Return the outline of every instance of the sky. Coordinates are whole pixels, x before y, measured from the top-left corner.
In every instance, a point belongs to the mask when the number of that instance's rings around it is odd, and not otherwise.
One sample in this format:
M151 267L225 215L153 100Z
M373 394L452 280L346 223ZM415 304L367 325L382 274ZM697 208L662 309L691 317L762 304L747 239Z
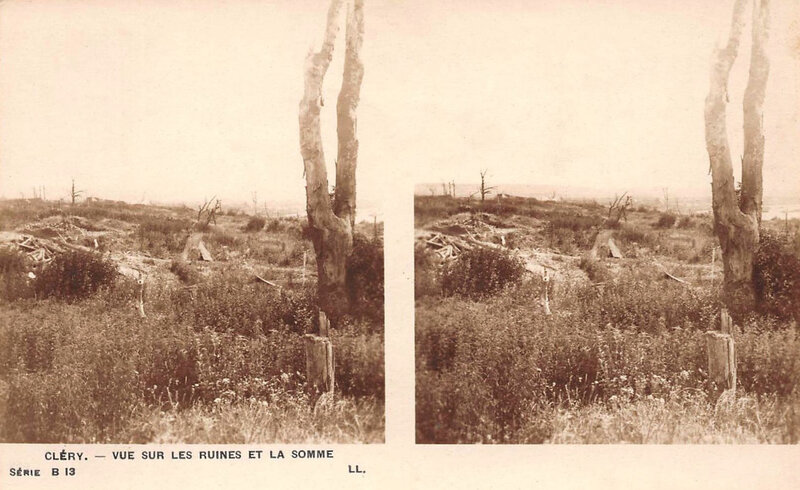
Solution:
M377 209L386 192L412 192L396 182L478 182L480 169L488 169L491 183L587 186L602 189L633 187L709 189L708 160L704 145L703 112L712 48L727 35L733 0L660 2L645 0L588 1L366 0L363 54L365 72L358 115L360 151L357 179L359 208ZM249 203L254 190L262 201L303 203L304 190L297 121L305 54L321 41L328 2L311 0L161 1L6 0L0 4L0 197L30 197L33 187L45 185L48 198L67 197L71 178L87 195L132 201L195 202L216 194L225 203ZM800 183L800 8L794 0L773 1L772 62L765 111L766 138L765 195L795 193ZM322 127L327 159L332 170L335 153L335 101L341 82L343 29L326 80ZM730 85L729 131L735 162L741 152L741 97L746 80L749 32L744 37Z

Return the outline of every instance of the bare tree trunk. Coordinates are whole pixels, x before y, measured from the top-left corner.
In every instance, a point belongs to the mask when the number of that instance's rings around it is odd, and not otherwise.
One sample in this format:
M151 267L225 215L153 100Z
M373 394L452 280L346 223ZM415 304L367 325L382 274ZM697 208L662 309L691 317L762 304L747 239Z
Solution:
M363 0L355 0L348 8L346 32L346 45L343 80L337 105L338 150L334 202L331 202L320 127L320 112L323 105L322 83L332 58L335 38L339 29L337 20L344 0L332 0L328 11L326 28L322 46L319 52L310 52L306 59L304 95L300 103L299 118L301 152L304 162L308 220L317 258L319 307L334 321L349 307L345 285L347 260L352 248L352 235L355 216L355 176L358 148L356 133L356 113L364 67L359 57L363 34Z
M768 71L768 63L765 50L768 27L768 0L756 0L754 5L753 42L749 83L744 99L744 135L746 156L743 160L742 194L748 198L742 199L741 209L737 200L726 123L727 86L731 68L736 58L744 23L746 1L735 0L731 29L726 47L716 50L711 71L710 89L705 102L705 135L712 176L712 204L715 222L715 231L720 242L723 257L725 302L732 311L741 312L754 307L753 270L753 256L758 243L762 196L761 175L764 147L763 124L762 120L764 93Z

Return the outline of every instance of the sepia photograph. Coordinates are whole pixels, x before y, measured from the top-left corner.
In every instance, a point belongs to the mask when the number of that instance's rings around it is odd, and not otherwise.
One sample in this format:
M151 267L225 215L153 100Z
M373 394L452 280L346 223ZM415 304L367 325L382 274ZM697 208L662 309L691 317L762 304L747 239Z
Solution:
M382 110L368 66L384 49L364 27L367 13L362 0L319 2L96 2L61 0L0 3L0 443L224 444L287 443L384 443L384 266L379 131L375 131Z
M630 0L575 2L468 2L429 39L443 63L428 82L428 112L417 121L424 142L414 188L414 237L416 442L420 444L795 444L800 441L800 328L800 11L795 1L646 2ZM428 6L443 19L442 7Z

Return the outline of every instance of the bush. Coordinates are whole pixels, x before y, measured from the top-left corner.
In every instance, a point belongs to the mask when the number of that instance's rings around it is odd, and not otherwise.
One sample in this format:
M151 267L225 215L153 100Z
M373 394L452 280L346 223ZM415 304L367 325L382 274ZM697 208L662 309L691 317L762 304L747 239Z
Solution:
M358 328L346 328L341 331L334 331L332 340L335 351L335 378L336 388L342 395L358 397L373 396L383 401L385 384L384 379L384 351L381 333L364 333Z
M678 218L674 214L668 213L661 213L661 214L656 224L657 228L672 228L675 224Z
M442 290L445 295L460 295L474 299L495 294L508 286L519 283L525 270L522 260L512 255L506 250L482 247L463 252L457 259L445 267L442 278Z
M414 274L415 288L415 298L419 299L421 297L441 294L441 287L439 277L437 259L436 255L423 244L415 244L414 260L415 266Z
M590 281L596 283L600 283L608 281L612 278L612 275L608 268L601 260L584 255L581 258L579 266L587 275Z
M299 292L269 289L262 285L246 283L219 275L198 286L194 293L183 291L176 292L173 297L173 308L179 319L193 325L195 329L208 328L219 333L235 333L252 337L266 333L272 330L289 330L296 333L305 333L311 330L315 311L313 295L310 291Z
M183 250L189 229L191 225L189 221L184 219L163 218L149 217L140 220L140 225L137 230L136 233L141 249L157 254L164 254Z
M353 240L353 247L352 252L347 262L346 281L350 306L350 313L357 318L370 318L382 324L384 316L384 263L383 244L381 239L369 238L361 234L355 234Z
M200 274L189 264L181 261L173 260L170 265L170 271L178 277L180 281L188 285L192 285L198 283L200 280Z
M759 247L754 259L754 282L758 307L763 313L773 314L780 318L794 318L800 321L800 259L793 254L791 241L787 238L782 238L765 230L761 234Z
M118 273L114 263L95 252L71 251L56 256L42 271L35 283L36 293L41 297L54 297L69 300L83 299L98 291L102 287L112 287Z
M28 267L25 255L16 250L8 248L0 248L0 296L8 301L12 301L23 298L32 297L34 290L31 282L27 275Z
M254 216L249 219L243 231L250 232L257 232L263 229L266 224L266 218L258 216Z

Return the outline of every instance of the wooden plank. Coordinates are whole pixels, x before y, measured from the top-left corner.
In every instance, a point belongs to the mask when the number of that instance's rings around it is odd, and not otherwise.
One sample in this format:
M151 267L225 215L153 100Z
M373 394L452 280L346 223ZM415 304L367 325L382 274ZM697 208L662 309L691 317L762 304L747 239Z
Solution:
M623 255L611 237L608 240L608 245L611 257L620 259L625 257Z
M214 261L213 257L207 249L204 244L202 240L201 239L198 243L198 249L200 253L200 258L205 261L212 262Z
M669 273L663 265L658 262L653 261L655 262L653 263L669 278L676 281L687 285L691 285L692 284L683 279L677 277Z
M281 288L281 286L258 275L255 275L255 278L259 281L266 284L276 288Z

